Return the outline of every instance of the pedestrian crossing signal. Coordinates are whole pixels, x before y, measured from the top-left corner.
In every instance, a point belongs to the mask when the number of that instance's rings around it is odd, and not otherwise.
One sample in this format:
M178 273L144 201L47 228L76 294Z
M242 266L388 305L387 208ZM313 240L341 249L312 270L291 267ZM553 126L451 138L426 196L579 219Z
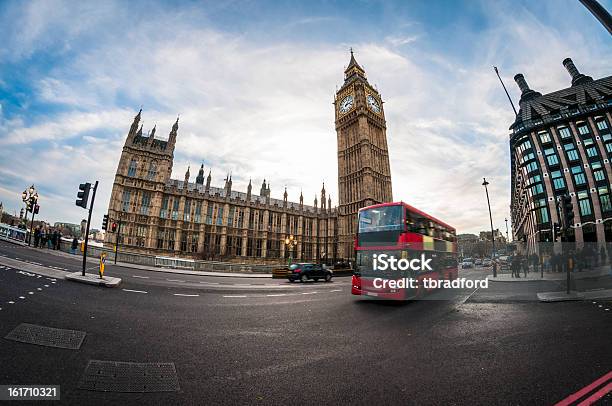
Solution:
M112 223L111 228L111 232L115 233L117 229L117 223Z

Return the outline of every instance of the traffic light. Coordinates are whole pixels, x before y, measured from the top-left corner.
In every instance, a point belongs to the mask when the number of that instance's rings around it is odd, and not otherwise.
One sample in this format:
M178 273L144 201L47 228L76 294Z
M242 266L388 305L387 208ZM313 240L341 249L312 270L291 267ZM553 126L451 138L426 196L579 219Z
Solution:
M557 241L558 237L562 236L561 235L561 225L558 223L554 223L553 228L553 241Z
M38 204L35 204L34 207L33 212L34 214L38 214L39 212L39 208L40 208Z
M113 222L111 226L111 232L115 233L117 229L117 223L115 223Z
M574 214L573 205L571 197L567 195L563 195L561 204L562 206L562 211L563 215L562 219L563 231L565 232L573 226L574 222Z
M76 201L76 205L81 207L87 209L88 198L91 186L91 184L89 183L79 184L79 191L77 194L78 199Z
M103 217L102 226L102 230L107 231L108 227L108 215L104 215Z

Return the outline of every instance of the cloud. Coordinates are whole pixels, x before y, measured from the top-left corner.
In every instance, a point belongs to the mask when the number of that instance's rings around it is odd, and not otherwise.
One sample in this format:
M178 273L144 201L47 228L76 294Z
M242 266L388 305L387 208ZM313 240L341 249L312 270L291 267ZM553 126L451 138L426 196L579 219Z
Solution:
M419 36L417 35L412 35L410 36L389 36L385 37L385 41L389 43L391 46L396 47L412 43L418 40Z
M272 196L281 197L286 184L290 199L296 201L302 189L307 203L311 202L325 180L327 190L337 202L337 152L333 105L334 88L341 84L343 67L348 63L347 45L341 41L312 41L284 36L261 42L245 32L232 32L209 25L205 7L152 12L139 19L113 1L100 6L59 2L36 10L37 2L11 6L12 28L5 28L11 60L36 56L46 48L61 50L62 58L50 66L41 65L32 75L32 103L53 107L36 115L18 114L0 119L1 171L7 187L0 189L0 199L32 182L41 186L50 204L43 211L49 219L79 222L81 215L72 202L78 184L87 179L100 179L101 187L94 219L98 223L106 209L121 148L134 113L142 104L145 132L157 124L157 135L166 137L177 114L181 115L173 178L182 179L188 164L194 177L201 162L213 172L213 185L220 185L227 172L233 172L234 190L245 190L251 177L256 191L264 177L272 184ZM496 228L509 216L509 171L508 128L513 116L491 66L498 65L506 81L521 70L531 85L543 93L570 85L560 61L571 55L581 70L594 76L608 74L609 59L592 57L605 54L606 46L588 40L583 35L546 24L522 7L511 13L512 4L493 5L481 4L489 27L477 33L458 26L456 36L465 39L466 56L444 53L442 44L433 44L427 24L419 24L419 35L396 34L351 41L358 60L383 95L395 199L406 201L465 231L476 232L488 228L488 214L481 178L487 177ZM294 19L300 25L325 23L336 16ZM37 164L36 171L19 171L23 157ZM516 101L518 94L513 83L506 83ZM71 28L75 14L84 18ZM108 30L109 26L129 29Z

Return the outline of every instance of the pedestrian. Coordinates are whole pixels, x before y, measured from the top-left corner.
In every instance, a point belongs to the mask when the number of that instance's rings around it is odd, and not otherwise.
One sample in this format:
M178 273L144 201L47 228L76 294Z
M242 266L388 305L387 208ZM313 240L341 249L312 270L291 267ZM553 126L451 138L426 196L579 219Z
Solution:
M519 271L520 273L519 267L520 269L520 262L519 255L516 256L512 258L511 267L512 277L520 278Z
M74 237L71 246L71 253L74 255L76 255L76 251L78 246L78 241L76 237Z
M35 230L34 231L34 247L38 247L40 241L41 235L41 231L39 226L36 226Z
M522 269L523 267L524 278L527 278L527 275L529 270L529 266L528 257L526 256L522 258L521 263Z
M40 248L45 248L47 240L47 235L44 229L42 227L41 230L41 235L40 244Z
M52 234L51 232L51 237L49 243L49 247L54 250L57 244L57 230L53 230Z
M62 234L60 230L57 230L57 243L55 248L56 250L60 250L61 248L61 242Z

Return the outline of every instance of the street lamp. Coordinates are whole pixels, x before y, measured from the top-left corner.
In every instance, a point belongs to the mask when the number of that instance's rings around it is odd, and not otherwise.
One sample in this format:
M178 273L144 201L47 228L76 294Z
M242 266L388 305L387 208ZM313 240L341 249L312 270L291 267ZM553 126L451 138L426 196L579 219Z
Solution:
M26 206L26 224L27 222L27 211L32 211L32 217L29 236L28 240L28 244L30 247L33 231L33 227L34 217L38 210L38 202L39 196L33 184L29 188L25 189L22 193L22 200Z
M290 251L288 264L289 266L292 261L292 257L293 251L297 245L298 243L297 239L292 235L290 235L285 238L284 243L287 249L291 250Z
M490 183L486 181L486 178L483 178L483 182L482 184L485 188L489 213L491 230L492 248L493 271L493 277L497 277L497 266L495 258L495 242L493 226L491 210L490 201L487 187Z
M508 225L508 220L509 219L505 218L506 228L506 242L508 243L510 242L509 238Z

